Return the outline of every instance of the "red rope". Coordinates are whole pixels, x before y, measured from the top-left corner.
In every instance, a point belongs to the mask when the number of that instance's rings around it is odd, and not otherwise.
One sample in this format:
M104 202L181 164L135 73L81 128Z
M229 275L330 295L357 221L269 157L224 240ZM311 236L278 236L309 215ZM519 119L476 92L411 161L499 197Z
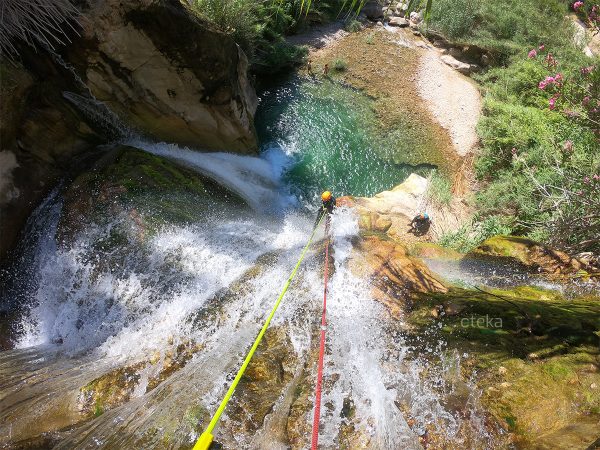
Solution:
M324 278L324 287L323 304L320 337L320 344L318 364L317 381L316 386L315 405L312 434L312 439L311 450L317 450L318 442L320 414L323 370L323 365L325 346L326 320L327 288L328 278L329 247L330 245L329 232L329 218L327 218L326 227L326 234L327 238L326 243L325 259Z

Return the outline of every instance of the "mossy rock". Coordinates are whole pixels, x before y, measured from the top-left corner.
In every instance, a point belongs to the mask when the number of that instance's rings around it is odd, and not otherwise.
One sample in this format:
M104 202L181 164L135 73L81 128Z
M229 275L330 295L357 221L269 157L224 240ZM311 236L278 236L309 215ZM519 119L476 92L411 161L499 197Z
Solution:
M87 228L91 223L106 224L120 216L128 216L128 221L140 232L153 229L163 224L180 224L193 223L199 220L209 211L217 211L229 204L240 206L244 203L239 197L207 178L190 169L178 165L164 158L127 146L120 146L108 150L103 158L97 162L93 169L77 177L64 193L65 202L63 215L59 229L61 236L70 236ZM97 245L110 248L115 245L120 245L126 240L125 231L112 227L110 235Z
M418 348L430 341L446 340L450 350L469 355L463 360L462 371L465 378L473 378L483 393L481 400L483 405L499 425L512 435L515 442L525 448L586 448L599 437L597 424L600 419L600 297L577 298L568 302L558 294L532 287L523 287L509 290L477 291L454 289L446 293L424 294L409 316L409 322L414 328L409 338ZM446 314L443 307L449 304L453 304L454 312Z
M87 417L96 417L102 414L106 411L127 402L138 383L140 378L139 372L147 363L140 363L135 365L119 368L111 371L95 379L80 389L80 394L78 400L78 407L81 414Z
M495 236L486 240L466 256L471 258L484 257L504 258L512 260L533 271L559 275L560 274L568 274L579 273L587 268L585 264L563 252L551 248L539 243L526 238L514 236Z

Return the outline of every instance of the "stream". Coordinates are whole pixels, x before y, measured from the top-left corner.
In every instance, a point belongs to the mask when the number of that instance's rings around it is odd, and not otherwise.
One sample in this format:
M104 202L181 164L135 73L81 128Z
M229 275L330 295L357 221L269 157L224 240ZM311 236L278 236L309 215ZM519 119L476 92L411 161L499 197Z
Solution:
M367 98L344 86L292 80L263 94L257 118L262 145L261 157L199 152L168 143L154 143L138 137L126 137L125 143L202 173L242 198L249 207L204 208L195 223L171 223L159 227L141 241L131 234L121 246L104 251L96 245L117 228L131 229L131 216L117 215L76 235L67 246L56 237L63 211L62 187L57 188L31 216L18 259L11 269L12 282L0 301L11 323L12 347L0 353L0 444L2 448L112 449L135 448L190 448L217 406L294 265L311 231L319 193L328 187L336 194L371 195L400 183L413 171L428 168L403 165L375 136L377 126ZM450 447L493 448L495 437L487 431L475 388L459 379L461 356L446 350L444 342L432 342L427 353L440 356L436 365L414 353L403 337L403 321L392 319L382 305L372 299L370 281L358 277L347 268L353 240L358 234L358 219L351 209L339 208L332 218L334 270L330 281L320 448L421 449L428 430L434 429ZM314 244L271 325L275 345L282 345L280 374L256 390L250 381L241 384L215 432L215 439L228 449L248 448L269 449L309 447L317 342L322 294L322 244ZM90 392L83 388L109 373L117 373L112 392L118 401L111 406L97 402L89 411ZM459 397L462 408L455 408L448 399Z

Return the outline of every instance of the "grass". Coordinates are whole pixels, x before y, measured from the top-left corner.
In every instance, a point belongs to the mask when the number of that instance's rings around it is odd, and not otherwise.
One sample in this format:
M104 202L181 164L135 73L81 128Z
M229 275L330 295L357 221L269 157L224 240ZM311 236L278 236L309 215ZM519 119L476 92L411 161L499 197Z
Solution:
M352 20L347 21L344 26L345 30L351 33L357 32L361 31L362 27L362 24L358 21L354 19L350 19Z
M346 71L348 66L347 62L343 59L342 58L339 58L335 59L332 66L335 71L340 72Z
M452 186L450 180L444 175L439 173L437 170L433 170L429 178L429 183L427 195L431 201L440 205L447 206L449 205L452 199Z

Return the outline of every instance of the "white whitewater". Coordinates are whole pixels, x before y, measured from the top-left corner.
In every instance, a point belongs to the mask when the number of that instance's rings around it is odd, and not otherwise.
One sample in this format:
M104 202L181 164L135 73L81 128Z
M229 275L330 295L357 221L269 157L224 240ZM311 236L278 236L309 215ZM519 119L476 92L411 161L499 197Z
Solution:
M69 247L60 246L53 237L61 213L59 200L47 208L49 237L37 243L34 288L29 309L22 320L22 333L16 350L0 355L0 445L8 445L30 429L43 431L49 415L77 416L77 411L63 412L78 399L80 388L113 368L155 359L162 361L181 344L192 342L203 344L186 366L147 393L148 381L157 375L161 364L144 366L131 400L58 437L57 448L164 448L164 436L169 436L170 447L187 446L197 437L197 431L186 417L199 404L213 412L279 292L310 233L314 218L289 207L295 203L280 183L281 170L265 159L215 153L199 153L170 144L153 144L137 140L128 143L194 168L242 196L258 213L235 219L214 218L194 225L164 227L143 244L132 238L127 246L107 256L109 264L93 250L95 241L109 231L105 228L88 230ZM450 439L457 433L460 419L443 407L444 376L423 377L424 362L409 357L408 349L383 307L371 298L369 280L356 278L346 266L352 250L351 238L358 233L357 219L351 210L341 208L333 216L335 270L331 279L328 314L328 352L326 356L325 384L321 449L339 449L344 399L351 398L357 412L352 424L378 449L420 448L418 437L428 425L442 426ZM271 325L287 328L297 359L295 371L300 372L308 361L314 330L318 327L322 288L320 255L312 250ZM275 448L282 444L266 435L260 447L226 413L216 435L228 448ZM418 428L411 428L398 406L397 402L407 403ZM245 273L257 267L261 269L241 286L236 284ZM272 208L285 213L283 217L263 214ZM128 218L116 216L109 228ZM311 421L312 411L306 411L306 420Z

